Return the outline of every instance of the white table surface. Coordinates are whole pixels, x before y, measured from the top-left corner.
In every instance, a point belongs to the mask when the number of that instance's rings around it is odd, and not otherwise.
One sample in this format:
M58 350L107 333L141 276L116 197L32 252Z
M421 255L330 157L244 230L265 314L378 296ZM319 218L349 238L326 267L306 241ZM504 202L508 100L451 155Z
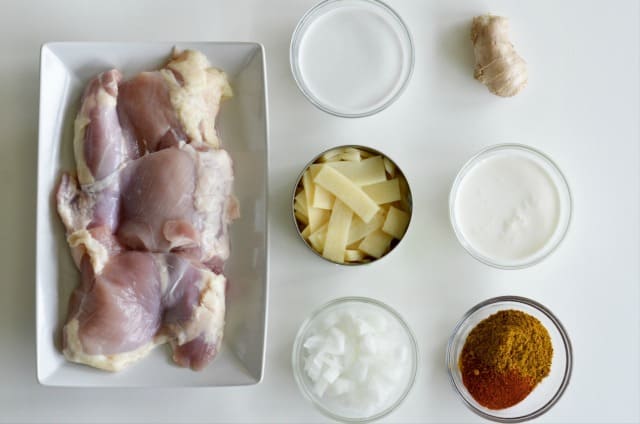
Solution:
M372 117L350 120L330 116L312 107L298 91L289 72L288 45L295 23L315 1L76 1L19 1L3 3L0 13L0 130L0 193L0 262L2 289L0 297L0 421L123 422L313 422L326 421L304 400L295 385L289 361L294 334L307 313L326 301L343 295L364 295L379 299L400 310L416 333L421 350L418 381L405 403L384 421L394 422L471 422L480 420L463 406L450 386L444 365L445 344L452 328L466 310L487 297L506 294L526 295L547 305L565 323L575 350L574 376L562 400L538 422L636 422L640 421L639 282L639 97L640 9L637 1L388 1L409 25L416 47L415 71L407 91L392 107ZM34 287L35 208L39 45L49 40L225 40L262 42L267 52L271 133L270 241L271 257L269 330L266 373L260 385L238 388L113 390L41 388L35 380ZM538 266L518 271L498 271L473 260L458 244L448 222L447 195L452 180L462 163L483 146L508 140L532 145L551 155L568 177L574 197L574 216L568 237L554 254ZM290 221L289 203L293 181L304 164L319 151L341 143L365 144L385 151L401 165L411 183L415 200L414 220L404 241L391 256L372 266L346 269L324 262L303 248ZM472 78L473 59L468 34L471 16L490 11L511 17L515 45L530 65L529 87L514 99L499 99Z

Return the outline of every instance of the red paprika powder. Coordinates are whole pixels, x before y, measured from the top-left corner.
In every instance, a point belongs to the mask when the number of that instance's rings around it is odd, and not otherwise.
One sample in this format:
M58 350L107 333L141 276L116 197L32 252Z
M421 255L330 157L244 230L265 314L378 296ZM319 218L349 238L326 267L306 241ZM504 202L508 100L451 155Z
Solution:
M527 397L534 387L532 380L521 375L516 371L512 370L502 373L497 372L489 367L483 366L476 360L467 356L461 363L463 383L476 401L483 406L490 409L503 409L515 405Z

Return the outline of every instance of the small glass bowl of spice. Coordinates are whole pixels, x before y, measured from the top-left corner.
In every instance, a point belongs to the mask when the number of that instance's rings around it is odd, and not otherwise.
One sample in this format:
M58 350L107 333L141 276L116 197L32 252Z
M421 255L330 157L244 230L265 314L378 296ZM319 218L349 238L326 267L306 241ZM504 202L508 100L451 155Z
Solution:
M558 319L544 306L530 299L513 296L504 296L487 300L473 307L456 326L447 346L446 361L451 382L464 403L473 411L484 418L500 422L523 422L539 416L546 412L559 400L569 383L572 367L572 348L567 333Z

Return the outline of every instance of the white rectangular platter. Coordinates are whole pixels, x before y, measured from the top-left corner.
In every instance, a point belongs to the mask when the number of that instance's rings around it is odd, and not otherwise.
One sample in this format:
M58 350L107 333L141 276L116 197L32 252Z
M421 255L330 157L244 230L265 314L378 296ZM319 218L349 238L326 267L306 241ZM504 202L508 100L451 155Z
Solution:
M268 281L267 223L268 137L266 66L264 48L257 43L209 42L183 43L117 43L62 42L44 44L41 54L37 211L36 319L37 345L37 378L41 384L55 386L113 387L158 386L174 387L247 385L259 382L263 375L265 351ZM89 79L101 72L113 68L119 68L127 78L140 71L157 69L167 61L174 47L178 49L196 49L204 53L215 67L221 68L228 74L235 96L223 103L217 124L223 144L234 160L235 180L234 191L240 203L241 215L231 226L231 256L224 269L228 280L226 304L226 323L223 346L216 359L204 370L196 372L178 367L172 363L167 347L161 346L140 362L119 373L110 373L67 362L60 350L61 328L65 320L69 296L79 280L79 274L73 263L66 243L63 227L56 213L53 193L62 170L73 170L73 124L83 90Z

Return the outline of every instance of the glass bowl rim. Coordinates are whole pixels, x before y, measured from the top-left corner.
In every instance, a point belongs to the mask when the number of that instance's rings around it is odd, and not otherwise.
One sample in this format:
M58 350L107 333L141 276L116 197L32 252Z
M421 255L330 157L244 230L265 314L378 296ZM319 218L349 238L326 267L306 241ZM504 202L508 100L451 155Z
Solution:
M329 148L321 152L312 158L302 169L297 178L292 191L291 211L292 215L293 223L300 240L317 256L326 261L337 265L351 267L356 267L364 265L370 265L379 262L394 252L405 238L411 226L413 215L413 196L409 182L403 170L398 166L397 162L386 154L374 148L362 145L350 144L340 145ZM304 239L298 226L297 220L294 207L295 203L296 190L301 183L304 174L311 165L315 164L318 159L328 152L342 148L352 148L361 149L380 156L389 160L396 168L403 177L406 183L408 194L408 201L410 206L409 219L406 230L401 239L398 240L394 247L385 254L379 258L374 259L368 262L337 262L327 258L313 248L313 246Z
M541 262L555 252L565 239L571 226L573 215L573 196L568 181L566 177L559 167L548 155L537 149L527 145L518 143L500 143L485 147L468 159L460 169L456 175L451 187L449 197L449 221L459 243L463 247L467 253L480 262L498 269L509 270L528 268ZM567 196L566 208L567 212L566 224L562 234L555 243L542 248L543 255L534 256L532 260L512 265L501 263L483 255L474 249L464 236L459 228L455 214L455 208L456 196L461 182L469 171L486 155L497 151L510 149L519 150L535 156L543 160L556 172L560 182L559 191L565 189ZM559 226L563 225L563 222L558 222Z
M292 34L290 43L289 52L290 70L297 86L307 100L317 108L327 113L338 117L347 118L358 118L371 116L387 108L397 100L405 91L411 79L415 64L415 51L414 44L411 33L406 23L394 9L381 0L349 0L353 1L372 4L382 9L394 19L398 22L408 43L409 61L409 68L404 79L398 88L395 89L392 96L383 103L375 108L356 113L346 113L333 109L322 102L309 90L298 71L299 67L299 55L294 53L299 42L301 31L317 12L333 3L338 3L345 0L322 0L305 12L298 22Z
M380 301L372 298L359 296L348 296L337 298L324 303L307 316L300 326L295 337L292 350L291 361L294 377L299 390L307 400L311 402L315 408L327 417L337 421L352 423L368 423L383 418L397 409L404 401L412 390L418 375L419 346L413 332L405 320L395 309ZM302 338L309 326L320 314L333 307L351 302L363 304L380 308L389 313L404 330L408 337L410 346L412 366L409 379L400 396L387 408L377 413L367 417L357 418L344 417L334 413L320 403L310 392L303 380L301 365L298 358L302 348Z
M448 341L446 350L445 361L450 382L455 391L458 396L468 408L478 415L486 419L497 422L506 423L518 423L530 420L538 417L549 411L560 399L564 393L571 379L573 367L573 350L571 342L565 328L560 321L547 307L536 301L522 296L507 295L495 297L485 300L477 304L467 311L457 323ZM453 360L457 367L457 358L452 358L453 352L453 344L462 327L470 317L480 310L486 307L498 304L504 302L509 302L522 304L531 307L546 316L554 325L560 334L565 350L566 362L562 381L559 387L550 400L546 402L543 406L528 414L516 417L501 417L491 414L479 409L462 395L458 386L455 382L451 365Z

